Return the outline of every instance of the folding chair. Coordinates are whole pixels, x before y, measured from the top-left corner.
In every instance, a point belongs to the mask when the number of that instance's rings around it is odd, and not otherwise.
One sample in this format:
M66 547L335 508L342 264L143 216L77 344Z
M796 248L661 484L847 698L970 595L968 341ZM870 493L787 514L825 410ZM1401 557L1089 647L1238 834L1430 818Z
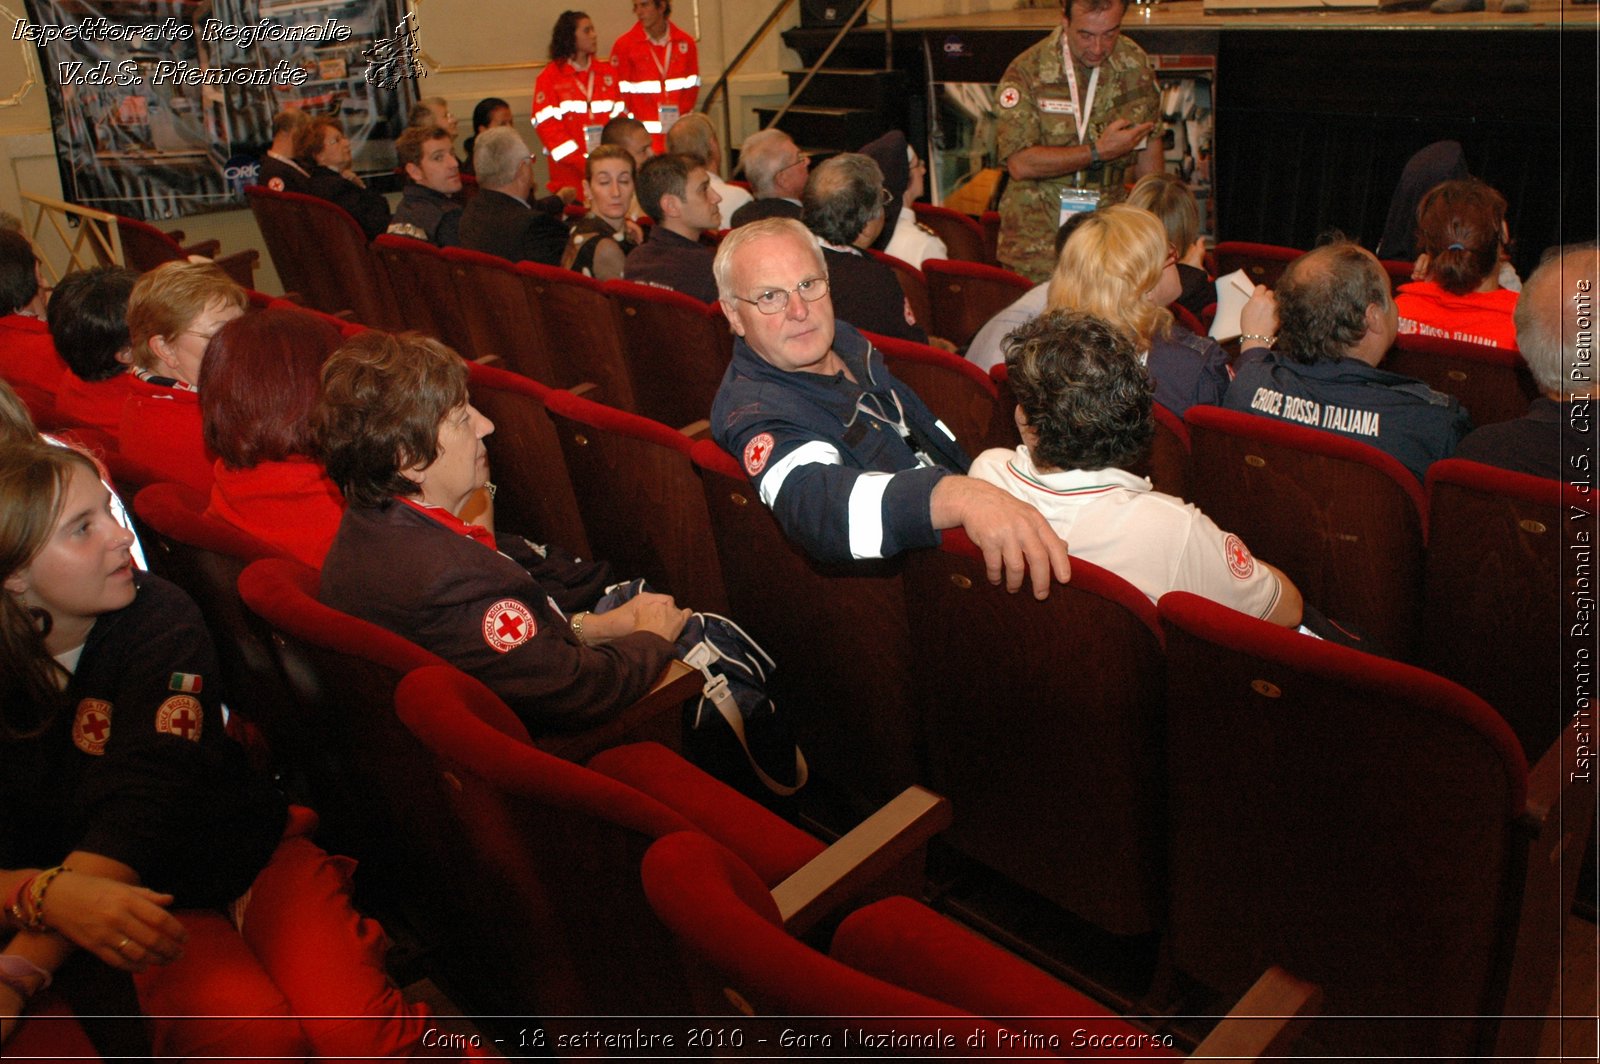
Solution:
M913 552L905 558L904 581L912 640L918 655L914 676L928 752L928 783L951 799L957 818L946 839L956 849L1112 934L1129 935L1159 930L1163 916L1162 656L1153 603L1124 579L1080 559L1073 559L1072 580L1043 599L990 586L982 557L962 532L946 532L944 549Z
M1571 779L1556 749L1531 772L1512 731L1483 700L1441 677L1282 629L1186 593L1169 593L1158 606L1167 649L1167 768L1170 790L1168 951L1175 970L1228 997L1250 982L1264 956L1323 988L1330 1020L1305 1032L1306 1052L1368 1059L1526 1057L1534 1051L1560 963L1559 942L1581 862L1557 858L1593 824L1594 788Z
M1000 423L997 409L998 393L989 376L965 359L926 345L873 333L863 333L882 353L890 372L910 387L951 430L970 457L991 446L1005 446L1015 434L1015 425Z
M595 555L610 561L619 574L644 577L656 588L673 594L681 604L703 611L728 613L727 599L703 493L690 456L694 439L665 425L557 389L545 397L545 407L560 440L575 497Z
M732 993L751 1008L750 1032L769 1041L813 1051L846 1051L837 1017L851 1016L850 1027L876 1036L914 1036L955 1055L1077 1055L1071 1047L1085 1044L1138 1046L1137 1059L1184 1059L1105 1007L906 896L894 896L853 911L834 932L827 956L791 934L759 878L736 856L707 835L679 831L656 841L645 854L641 873L649 903L688 957L702 1016L723 1016ZM1195 1052L1195 1059L1254 1060L1286 1049L1319 997L1316 989L1275 968L1267 973ZM961 1042L943 1041L959 1029Z
M1562 566L1562 555L1570 553L1577 526L1566 515L1594 511L1574 486L1451 458L1430 466L1427 479L1429 513L1419 660L1426 667L1463 685L1496 708L1518 737L1528 758L1543 757L1569 719L1571 706L1563 710L1562 643L1553 633L1572 633L1578 620L1573 611L1581 596L1577 565Z
M1336 434L1250 414L1201 405L1189 408L1185 416L1191 443L1189 478L1190 499L1220 527L1241 537L1253 553L1285 572L1308 601L1334 620L1359 627L1388 653L1408 658L1414 648L1421 589L1425 499L1416 478L1386 452Z
M1525 362L1518 352L1413 334L1397 337L1395 347L1388 352L1382 365L1384 369L1420 379L1434 389L1456 397L1471 415L1473 424L1479 426L1522 417L1539 391Z
M623 349L634 390L635 411L645 417L670 426L687 426L708 419L715 396L732 356L732 335L720 307L667 289L621 280L605 282L604 291L616 306L624 344Z
M922 265L930 301L931 320L928 331L964 349L984 324L1034 286L1026 279L1008 270L973 262L928 259Z
M943 207L921 202L913 202L911 206L917 221L932 230L945 244L950 259L983 264L989 260L985 256L983 230L976 220L965 214ZM888 224L893 225L895 220L889 219Z

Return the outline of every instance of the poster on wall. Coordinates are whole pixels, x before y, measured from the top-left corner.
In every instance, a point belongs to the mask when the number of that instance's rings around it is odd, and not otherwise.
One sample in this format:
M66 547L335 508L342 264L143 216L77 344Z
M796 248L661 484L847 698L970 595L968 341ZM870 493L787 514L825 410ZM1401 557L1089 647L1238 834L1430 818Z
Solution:
M413 30L400 0L27 0L27 18L18 22L13 35L37 46L48 97L65 200L147 221L158 221L242 206L242 189L255 181L258 159L270 142L272 117L285 106L337 117L352 142L357 172L386 175L394 166L393 140L403 129L415 81L386 77L385 61Z

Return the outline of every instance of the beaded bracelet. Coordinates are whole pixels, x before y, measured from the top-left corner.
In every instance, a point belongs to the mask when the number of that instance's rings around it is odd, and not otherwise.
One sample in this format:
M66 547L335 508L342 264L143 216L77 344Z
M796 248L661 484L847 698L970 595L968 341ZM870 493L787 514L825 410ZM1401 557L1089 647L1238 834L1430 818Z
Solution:
M63 866L56 866L38 874L30 883L28 893L31 913L23 926L26 930L40 932L48 930L44 920L44 901L46 892L57 877L68 869Z
M1257 341L1262 343L1269 348L1275 344L1277 337L1274 335L1252 334L1242 334L1240 338L1243 341Z
M0 917L20 930L25 924L25 917L23 909L23 898L34 877L29 876L20 879L0 910Z

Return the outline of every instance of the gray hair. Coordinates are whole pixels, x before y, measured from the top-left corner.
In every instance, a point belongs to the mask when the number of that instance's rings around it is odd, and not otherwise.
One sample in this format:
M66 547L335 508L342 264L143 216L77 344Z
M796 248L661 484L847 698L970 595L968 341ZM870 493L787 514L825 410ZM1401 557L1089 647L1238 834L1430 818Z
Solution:
M790 134L775 128L768 128L755 133L746 138L741 148L740 158L744 168L744 172L758 198L772 198L775 194L773 184L785 161L788 147L794 143Z
M1593 241L1550 249L1524 285L1514 311L1518 347L1540 389L1566 396L1594 392L1597 366L1594 354L1594 302L1600 283L1600 247Z
M832 244L849 245L883 210L882 198L883 178L881 168L870 157L856 153L844 153L831 158L812 171L802 196L805 224L817 235Z
M1298 363L1338 362L1367 334L1366 312L1369 306L1388 308L1391 304L1390 284L1386 272L1372 254L1347 240L1337 240L1306 253L1288 266L1274 290L1279 316L1278 349Z
M473 159L475 172L481 187L498 188L511 184L520 165L529 155L527 145L513 127L502 126L486 130L478 135L474 143Z
M817 263L819 276L827 276L826 260L812 233L799 221L791 218L773 217L762 219L731 230L720 242L713 263L713 271L720 297L725 300L732 300L736 294L733 282L734 258L746 244L765 238L786 235L794 238L810 249Z
M713 147L716 142L715 130L711 120L701 113L690 113L679 118L667 132L665 143L667 153L687 155L703 166L714 171L720 169L720 158L713 158Z

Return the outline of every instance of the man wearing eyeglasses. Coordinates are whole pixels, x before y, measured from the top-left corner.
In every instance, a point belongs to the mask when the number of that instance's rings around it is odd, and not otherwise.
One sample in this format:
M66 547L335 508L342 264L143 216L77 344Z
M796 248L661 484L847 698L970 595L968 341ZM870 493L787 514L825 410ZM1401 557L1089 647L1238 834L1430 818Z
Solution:
M998 85L997 153L1011 178L1000 203L1001 224L997 255L1002 264L1035 282L1047 280L1055 263L1051 244L1069 203L1090 201L1163 166L1159 90L1145 51L1120 34L1126 0L1063 0L1062 26L1012 61Z
M714 402L711 421L715 441L737 459L789 538L821 561L885 558L909 549L937 545L940 530L961 526L984 554L989 580L1017 591L1027 578L1036 597L1046 597L1053 579L1065 582L1071 574L1066 546L1035 508L964 474L970 462L950 431L907 386L889 374L881 355L849 324L835 321L827 269L816 241L801 223L789 219L764 219L734 230L722 241L713 264L722 306L736 337L733 358Z
M755 133L746 138L740 153L746 178L750 181L755 199L734 211L729 224L734 228L767 217L803 218L801 197L810 172L809 157L801 151L788 134L773 127Z

